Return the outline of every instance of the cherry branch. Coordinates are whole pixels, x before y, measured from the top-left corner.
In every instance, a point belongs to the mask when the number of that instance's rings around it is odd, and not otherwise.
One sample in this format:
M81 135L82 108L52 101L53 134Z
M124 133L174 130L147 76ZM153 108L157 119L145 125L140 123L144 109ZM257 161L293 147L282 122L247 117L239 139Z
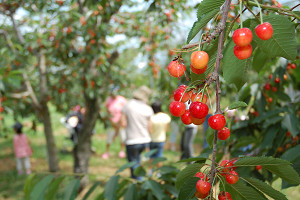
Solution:
M219 22L220 27L223 27L223 30L221 30L218 43L218 47L217 54L215 70L212 75L216 80L216 110L215 114L219 114L223 112L221 110L220 107L220 96L221 92L219 80L219 75L220 63L223 56L222 52L223 48L223 44L225 32L225 28L226 22L227 19L230 6L231 0L226 0L224 5L222 17L220 23ZM215 162L217 147L216 149L217 141L217 131L215 131L214 136L213 150L212 159L212 164L210 178L210 184L212 184L214 178L216 173L216 162Z

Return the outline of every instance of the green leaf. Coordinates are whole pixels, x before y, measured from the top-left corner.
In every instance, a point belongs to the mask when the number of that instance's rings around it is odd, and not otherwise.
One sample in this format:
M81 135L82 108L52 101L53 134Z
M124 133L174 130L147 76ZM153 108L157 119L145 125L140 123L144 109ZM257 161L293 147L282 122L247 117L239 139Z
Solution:
M235 45L232 39L227 45L224 52L223 63L223 76L226 82L235 84L238 89L238 90L246 83L248 75L247 71L251 63L251 57L247 59L243 60L240 60L236 58L233 52L233 49Z
M263 193L264 193L270 197L277 200L287 200L286 196L284 195L280 192L276 190L266 183L261 181L257 179L251 178L244 178L244 180L245 180L256 189Z
M124 200L138 200L138 196L137 194L138 192L136 184L130 184L127 189L124 195Z
M241 199L250 200L262 200L267 199L265 196L253 188L246 185L242 183L243 182L239 180L237 183L233 184L227 184L229 183L225 182L225 187L227 191L231 194L232 198L232 199L237 200Z
M150 156L151 156L158 151L157 149L153 149L149 151L144 154L144 155L146 158L150 158Z
M184 200L189 199L193 197L196 191L196 184L199 179L198 177L193 177L191 178L183 184L183 185L180 189L178 197L178 200Z
M218 9L211 10L210 12L205 15L204 15L195 22L192 27L190 31L187 39L187 43L189 43L200 31L219 11L219 7Z
M259 72L264 66L269 58L267 56L260 48L257 48L257 50L255 52L253 60L252 67L256 72Z
M65 177L66 176L61 176L57 178L51 182L48 188L47 194L46 194L45 198L46 200L50 200L55 199L55 197L59 189L60 184L61 184Z
M77 189L79 188L80 184L80 180L76 178L75 178L71 180L66 187L64 192L64 196L63 199L66 200L74 200L76 198L77 194Z
M203 157L196 157L192 158L185 159L178 161L178 163L183 162L198 162L196 161L201 162L205 162L207 158Z
M96 182L92 185L92 186L87 192L83 198L83 200L87 200L88 198L91 194L96 188L99 184L100 186L100 182L98 181Z
M24 198L25 200L29 200L30 199L30 195L33 188L38 181L37 176L36 178L36 174L30 174L26 179L24 186Z
M207 14L212 10L219 8L224 4L225 0L205 0L201 1L201 2L198 7L197 14L198 19L202 18L203 16Z
M128 168L132 167L138 163L134 161L127 163L120 167L116 172L116 174L117 174L123 171Z
M299 156L300 148L300 144L298 144L298 145L292 148L291 148L284 153L281 157L281 159L287 160L291 162L292 162Z
M263 16L264 22L268 22L272 25L273 29L273 35L270 39L265 41L260 39L256 36L256 34L253 34L253 38L259 47L267 56L271 58L279 56L283 57L289 60L293 60L296 58L296 54L297 44L295 36L295 26L287 17L280 15L271 14L267 16L265 15ZM256 21L252 20L251 23L251 28L253 32L254 33L254 29L258 24Z
M161 158L156 158L152 160L151 165L153 165L153 166L160 162L162 162L168 159L164 158L165 157L159 157Z
M163 200L165 197L166 196L160 184L156 182L153 180L150 180L146 181L143 185L143 187L147 190L151 190L153 195L159 200Z
M247 104L245 102L241 101L238 101L233 103L228 107L228 111L229 110L235 109L243 107L247 107Z
M275 126L271 126L271 127L267 129L267 132L264 137L261 145L261 148L265 148L272 147L273 141L280 129L280 126L276 125Z
M110 200L115 200L116 198L116 192L118 188L118 182L120 177L119 175L115 175L111 177L105 186L104 195L105 199Z
M133 172L135 176L145 176L146 174L146 172L144 168L145 167L139 166L136 168L135 168Z
M207 142L209 146L209 148L212 148L213 146L214 135L215 131L210 127L209 126L205 133L205 137Z
M299 134L300 130L299 129L299 122L296 115L294 114L287 113L284 117L284 118L281 124L282 124L282 126L287 128L291 133L293 136L294 137Z
M265 167L266 166L270 166L287 165L285 166L292 164L289 162L278 158L268 157L244 157L237 160L234 165L238 167L245 166L253 166L260 165Z
M195 164L190 164L177 174L176 181L175 185L177 189L181 188L181 187L184 183L186 181L191 178L195 176L196 173L200 171L200 169L204 166L203 162L202 164L198 163L193 163Z
M49 185L53 179L54 177L54 175L50 174L52 175L49 175L45 177L40 181L36 184L32 191L30 195L30 200L39 200L44 199L45 193Z

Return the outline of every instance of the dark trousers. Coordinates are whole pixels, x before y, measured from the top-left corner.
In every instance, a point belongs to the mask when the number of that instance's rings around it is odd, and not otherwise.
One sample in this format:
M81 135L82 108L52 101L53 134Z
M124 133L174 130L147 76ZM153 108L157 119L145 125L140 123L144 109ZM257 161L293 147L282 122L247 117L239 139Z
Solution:
M148 143L144 144L142 144L126 145L127 158L129 162L135 161L137 163L132 167L130 168L131 172L131 177L138 180L141 180L141 177L138 177L134 175L134 169L136 169L139 165L140 167L140 157L141 153L145 150L148 145Z
M182 135L181 140L181 148L182 154L180 160L189 158L193 156L193 143L195 136L197 132L197 127L186 127Z

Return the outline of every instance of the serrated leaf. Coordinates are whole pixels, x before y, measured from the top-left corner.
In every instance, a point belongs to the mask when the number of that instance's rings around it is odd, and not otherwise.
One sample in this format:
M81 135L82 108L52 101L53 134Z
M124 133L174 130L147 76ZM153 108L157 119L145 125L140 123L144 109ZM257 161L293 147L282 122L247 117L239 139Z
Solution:
M130 184L127 189L124 195L124 200L137 200L138 198L137 192L137 188L136 184Z
M165 197L166 196L162 188L159 184L159 183L156 182L152 180L147 180L149 181L146 181L143 185L144 188L152 191L152 194L159 200L163 200Z
M256 36L256 34L253 34L253 40L255 40L260 49L269 57L271 58L279 56L283 57L289 60L294 60L296 57L297 48L297 44L295 36L295 26L287 17L280 15L271 14L267 16L263 15L264 22L268 22L272 25L273 29L273 35L270 39L265 41L260 39ZM253 19L251 22L251 29L254 33L254 29L259 24L255 21Z
M187 39L187 43L189 43L200 31L219 11L219 9L215 9L213 10L212 10L208 13L203 16L194 23L190 31Z
M291 165L280 166L276 165L278 166L265 166L264 168L286 181L291 184L300 184L300 179L299 175Z
M205 0L201 1L201 2L198 7L197 14L198 19L200 19L203 15L207 14L212 10L219 8L224 4L225 0Z
M291 148L284 153L281 157L281 159L287 160L291 162L292 162L299 156L300 148L300 144L298 144L298 145L292 148Z
M177 174L176 181L175 185L177 189L181 187L185 182L186 181L191 178L194 177L195 174L200 171L200 169L205 165L202 163L193 163L195 164L190 164Z
M241 101L238 101L233 103L228 107L228 111L229 110L235 109L243 107L247 107L247 104L245 102Z
M232 39L227 45L224 52L223 63L223 76L225 80L228 84L233 83L238 89L238 90L246 83L247 79L247 71L251 63L251 57L247 59L243 60L240 60L236 58L233 52L233 49L235 45Z
M184 200L189 199L193 197L196 191L196 184L198 180L201 180L197 177L193 177L191 178L185 182L183 186L180 189L178 197L178 200Z
M53 179L54 177L54 175L50 174L52 175L49 175L45 177L40 181L36 184L32 191L30 196L30 200L37 200L44 199L45 193L49 185Z
M118 188L118 182L120 177L119 175L117 175L112 176L106 184L105 186L104 195L105 199L110 200L115 200L116 198L116 191Z
M212 148L213 146L214 135L215 131L210 127L209 126L205 133L205 137L207 142L209 146L209 148Z
M255 166L259 165L264 166L271 166L286 165L290 165L291 163L287 161L278 158L268 157L244 157L237 160L234 165L238 167L239 166Z
M179 161L178 160L178 164L180 162L198 162L196 161L200 162L199 161L203 162L201 161L205 162L207 158L203 157L195 157L193 158L184 159Z
M275 138L277 134L280 129L280 126L276 125L275 126L271 126L271 127L267 129L267 133L265 135L263 139L263 141L261 145L261 148L267 148L272 146L274 138Z
M244 184L239 180L237 183L233 184L227 184L229 183L225 182L225 187L227 191L231 194L232 198L232 199L237 200L241 199L246 200L262 200L267 199L265 196L253 188L248 186Z
M267 56L260 48L256 48L258 49L256 50L253 58L252 69L253 69L257 72L259 72L264 66L269 58Z
M286 196L280 192L276 190L272 187L266 183L261 181L257 179L251 178L242 178L247 182L256 189L274 199L279 200L287 200Z
M284 117L284 120L283 118L281 125L282 123L282 126L287 128L293 136L294 137L299 134L300 130L299 129L299 122L296 115L294 114L287 113Z

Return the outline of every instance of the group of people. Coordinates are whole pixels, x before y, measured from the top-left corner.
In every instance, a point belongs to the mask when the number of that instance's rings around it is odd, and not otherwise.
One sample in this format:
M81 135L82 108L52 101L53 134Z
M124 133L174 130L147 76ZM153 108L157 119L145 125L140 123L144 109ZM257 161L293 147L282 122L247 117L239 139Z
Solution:
M166 141L166 134L169 128L171 121L170 116L162 111L162 107L161 102L157 101L149 105L149 101L152 90L145 86L142 86L132 93L133 98L129 100L122 96L118 95L118 88L116 87L111 90L110 95L106 102L106 106L107 110L110 115L109 120L114 130L108 132L106 151L102 156L103 159L108 159L110 155L109 150L111 144L115 138L119 135L121 140L121 146L119 154L119 157L123 158L127 157L128 162L137 162L131 169L131 177L135 179L139 179L141 178L134 175L134 170L140 165L141 157L141 153L146 150L154 150L150 159L162 157L165 143ZM22 126L20 123L16 123L14 127L16 134L13 141L14 145L15 155L17 159L17 169L19 174L23 173L22 162L24 166L26 173L31 173L29 156L31 156L32 152L29 141L25 134L22 133ZM181 150L182 152L181 159L189 158L193 156L193 141L197 131L197 125L189 125L186 126L181 138ZM82 120L84 110L81 110L79 106L73 108L73 113L62 119L63 123L69 128L72 140L75 144L77 141L77 133ZM178 126L175 125L173 130L175 137L173 143L175 143Z

